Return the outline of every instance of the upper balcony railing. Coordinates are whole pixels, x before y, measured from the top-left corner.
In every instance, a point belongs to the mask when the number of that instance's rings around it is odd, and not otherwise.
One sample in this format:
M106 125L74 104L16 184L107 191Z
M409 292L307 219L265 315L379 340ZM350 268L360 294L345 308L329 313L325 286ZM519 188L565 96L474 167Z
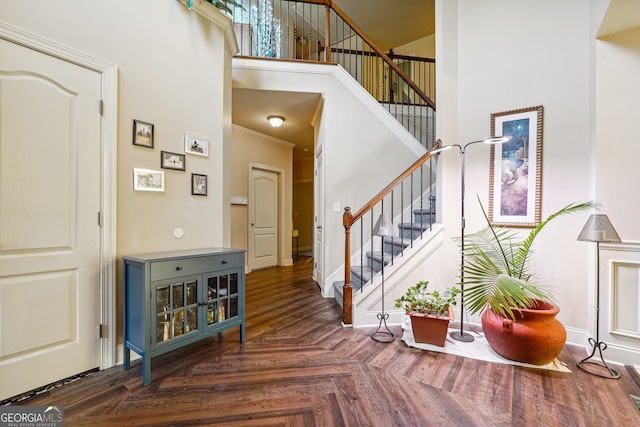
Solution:
M385 53L378 48L373 41L330 0L310 0L300 1L278 0L234 0L243 7L232 6L230 15L233 20L240 51L239 55L261 57L338 63L356 80L428 150L435 142L435 61L431 59Z

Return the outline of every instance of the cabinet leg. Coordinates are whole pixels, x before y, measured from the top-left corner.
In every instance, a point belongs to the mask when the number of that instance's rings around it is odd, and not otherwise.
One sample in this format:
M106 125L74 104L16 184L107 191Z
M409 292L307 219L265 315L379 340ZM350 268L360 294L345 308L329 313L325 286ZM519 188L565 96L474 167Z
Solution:
M245 342L245 325L243 322L240 326L240 342L243 343Z
M125 343L123 353L123 370L128 370L130 366L130 349L127 348Z
M145 356L144 356L142 360L143 380L143 386L148 386L151 382L151 361L149 357Z

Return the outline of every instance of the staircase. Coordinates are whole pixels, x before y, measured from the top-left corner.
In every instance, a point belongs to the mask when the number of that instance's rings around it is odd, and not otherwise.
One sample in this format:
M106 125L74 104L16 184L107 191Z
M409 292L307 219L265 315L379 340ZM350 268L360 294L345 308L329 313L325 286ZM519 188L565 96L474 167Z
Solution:
M421 238L424 232L429 230L435 219L434 199L430 197L432 204L430 209L417 209L413 210L413 222L400 223L397 228L399 232L397 236L383 238L382 252L378 250L367 251L365 256L366 260L366 265L357 265L351 266L351 283L354 296L357 292L361 292L366 285L370 283L377 274L381 271L383 261L385 266L393 264L396 258L403 255L405 250L413 245L414 240ZM343 307L343 291L344 281L333 281L334 296L339 305ZM380 248L379 238L375 238L372 246Z

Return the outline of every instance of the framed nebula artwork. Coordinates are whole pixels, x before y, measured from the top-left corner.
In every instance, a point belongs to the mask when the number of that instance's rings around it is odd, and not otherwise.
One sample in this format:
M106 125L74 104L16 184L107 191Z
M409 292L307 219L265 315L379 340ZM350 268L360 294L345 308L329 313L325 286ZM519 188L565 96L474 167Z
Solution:
M489 217L492 225L515 227L535 227L541 222L541 186L543 119L543 105L527 108L496 113L491 114L491 135L509 137L507 143L491 145L490 158Z

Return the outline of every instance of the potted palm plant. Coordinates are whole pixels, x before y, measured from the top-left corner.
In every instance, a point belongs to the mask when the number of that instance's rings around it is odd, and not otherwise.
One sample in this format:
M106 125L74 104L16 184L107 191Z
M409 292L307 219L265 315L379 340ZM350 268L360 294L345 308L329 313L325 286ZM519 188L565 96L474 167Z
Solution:
M456 305L456 298L460 291L458 288L452 287L445 290L441 295L439 291L428 292L428 281L421 281L408 289L404 295L396 300L395 307L404 308L407 314L410 316L414 338L417 343L426 343L436 345L443 347L445 342L449 323L453 318L453 306Z
M497 353L509 359L537 365L542 365L552 362L560 352L566 340L566 329L555 317L560 310L552 301L550 292L532 281L533 277L530 272L531 248L536 237L549 222L558 217L591 209L597 206L592 202L569 204L545 219L523 239L512 229L492 225L481 203L482 210L488 225L476 233L464 236L465 245L463 251L464 261L460 283L464 286L463 296L465 304L471 314L482 312L482 324L486 339Z

